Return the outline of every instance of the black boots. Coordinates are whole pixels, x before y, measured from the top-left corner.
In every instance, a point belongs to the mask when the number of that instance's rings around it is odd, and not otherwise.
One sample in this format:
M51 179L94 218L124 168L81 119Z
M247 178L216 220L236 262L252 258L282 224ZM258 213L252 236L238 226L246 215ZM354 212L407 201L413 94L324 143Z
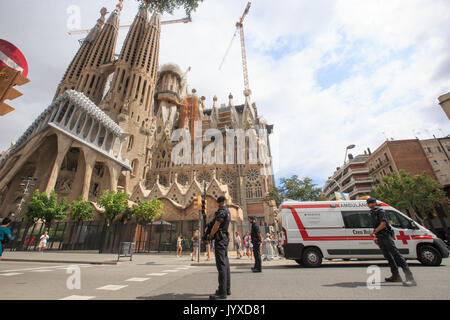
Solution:
M388 282L402 282L402 278L401 278L400 274L396 273L398 274L394 274L390 277L389 278L385 278L385 281Z

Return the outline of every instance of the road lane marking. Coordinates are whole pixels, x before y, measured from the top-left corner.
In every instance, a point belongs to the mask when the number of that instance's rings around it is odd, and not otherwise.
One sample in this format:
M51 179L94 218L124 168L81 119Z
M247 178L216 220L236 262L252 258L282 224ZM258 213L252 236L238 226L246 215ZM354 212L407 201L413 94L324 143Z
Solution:
M188 267L177 267L179 268L174 268L180 270L186 270L190 268Z
M0 271L1 272L12 272L23 271L27 271L43 269L55 269L65 267L63 266L45 266L47 267L30 268L19 269L11 270L4 270Z
M3 273L5 274L0 274L0 276L12 276L17 275L21 275L24 273Z
M31 270L33 271L29 271L32 272L50 272L55 270Z
M151 274L147 274L147 276L163 276L168 274L166 273L149 273Z
M61 300L88 300L93 299L96 297L94 296L85 296L75 295L71 295L73 296L69 296L64 298L58 299Z
M97 290L105 290L116 291L124 288L128 286L129 285L108 285L101 287L97 288Z
M173 273L181 271L179 270L163 270L163 272L168 272Z
M128 281L137 282L141 282L151 279L149 278L141 278L137 277L135 278L131 278L124 281Z

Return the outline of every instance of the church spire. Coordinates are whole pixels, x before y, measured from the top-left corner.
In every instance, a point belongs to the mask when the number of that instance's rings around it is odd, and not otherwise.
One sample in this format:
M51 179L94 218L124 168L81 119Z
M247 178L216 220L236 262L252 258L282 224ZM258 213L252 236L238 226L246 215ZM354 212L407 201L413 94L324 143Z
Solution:
M93 45L80 78L77 84L76 90L82 92L96 104L98 105L102 100L108 76L112 72L112 68L109 68L114 61L115 50L118 34L122 2L120 2L111 14L102 30L100 32Z
M101 16L97 21L96 25L91 30L88 35L84 40L80 48L69 66L66 71L58 87L55 95L54 100L61 94L67 90L75 89L78 81L81 75L82 70L86 63L88 57L92 49L93 45L99 34L105 21L105 17L107 13L107 8L102 8L100 12Z

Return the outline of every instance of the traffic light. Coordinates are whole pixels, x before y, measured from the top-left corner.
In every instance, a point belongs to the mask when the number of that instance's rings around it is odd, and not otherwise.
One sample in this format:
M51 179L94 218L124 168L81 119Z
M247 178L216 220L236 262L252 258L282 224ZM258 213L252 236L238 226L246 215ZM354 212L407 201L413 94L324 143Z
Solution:
M202 214L205 215L206 215L207 207L207 203L206 199L202 199L202 208L201 206Z
M6 100L12 100L19 97L23 94L13 87L17 85L20 86L31 81L24 76L23 76L21 72L7 66L2 66L0 69L0 117L16 109L3 102Z
M194 209L197 210L202 210L202 198L201 196L197 196L195 197L194 198Z

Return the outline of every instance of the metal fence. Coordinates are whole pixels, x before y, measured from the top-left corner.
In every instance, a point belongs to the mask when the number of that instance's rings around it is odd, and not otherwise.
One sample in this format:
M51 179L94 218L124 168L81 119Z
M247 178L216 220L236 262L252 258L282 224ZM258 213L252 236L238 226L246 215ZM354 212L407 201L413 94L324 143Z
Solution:
M41 223L30 224L23 222L12 222L9 227L14 238L4 246L4 250L15 251L34 251L38 249L41 235L47 230L49 238L46 249L51 251L64 250L71 250L90 251L97 250L101 253L118 253L120 242L135 242L134 253L164 252L175 252L177 239L180 233L183 237L183 250L192 251L192 243L191 239L198 228L198 219L189 221L159 221L151 223L113 223L108 226L104 221L72 222L55 222L48 225ZM234 233L239 231L241 235L250 230L250 224L246 222L238 222L232 221L229 229L230 235L230 250L234 249ZM265 227L261 227L261 233L265 232ZM202 246L204 251L204 242Z

